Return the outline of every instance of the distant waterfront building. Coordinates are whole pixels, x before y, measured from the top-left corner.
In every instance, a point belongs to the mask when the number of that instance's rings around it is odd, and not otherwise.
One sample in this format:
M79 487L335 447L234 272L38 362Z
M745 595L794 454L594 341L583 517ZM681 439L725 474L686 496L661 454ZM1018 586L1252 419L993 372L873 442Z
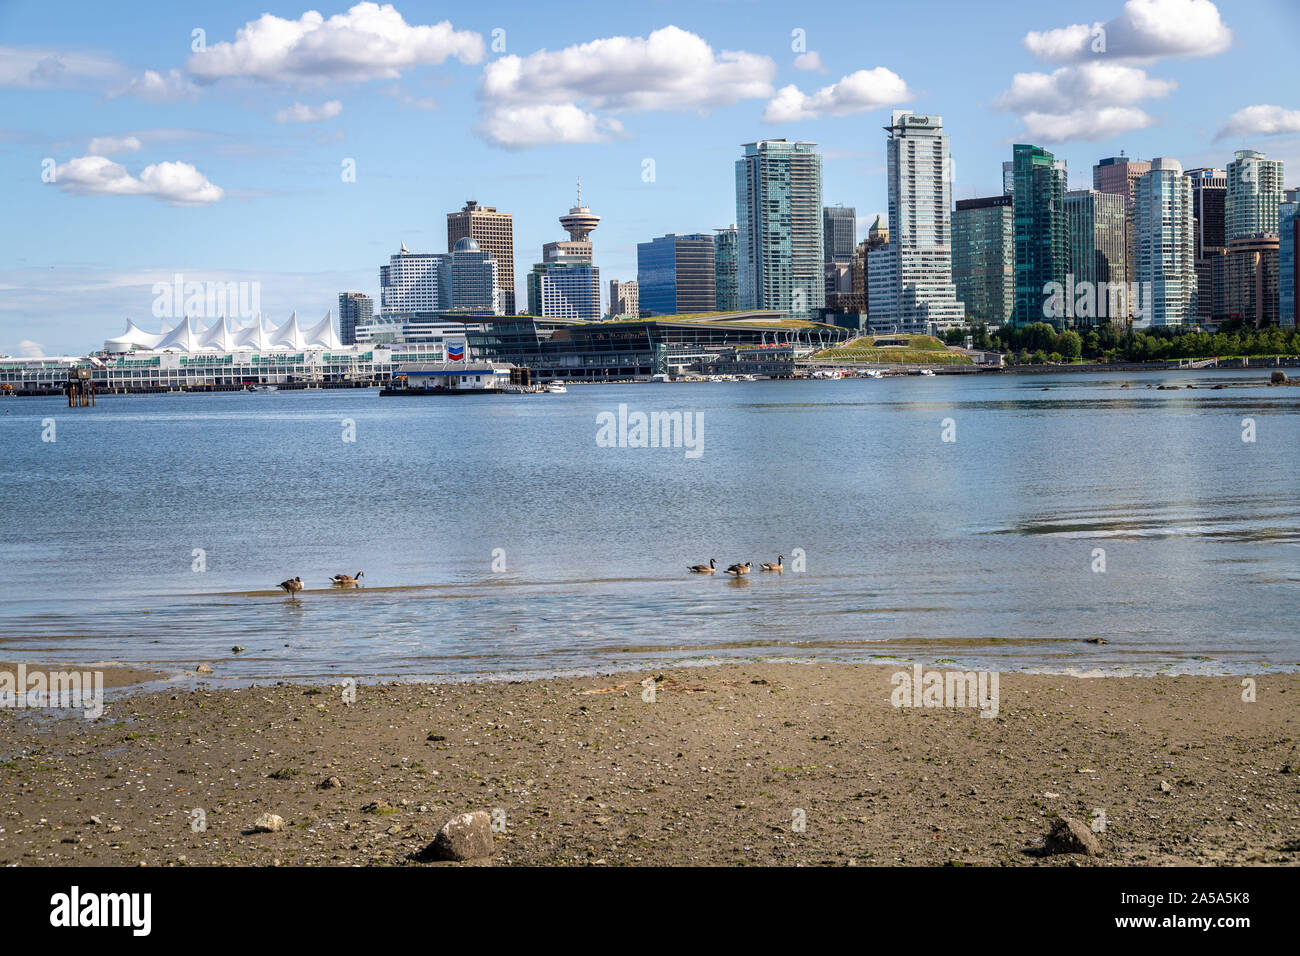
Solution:
M1300 328L1300 227L1300 194L1279 206L1279 246L1278 269L1279 302L1278 325L1284 328ZM1300 193L1296 190L1290 190L1292 194Z
M1140 305L1145 323L1154 326L1181 326L1194 324L1197 317L1197 283L1194 255L1194 218L1192 210L1192 186L1177 160L1165 158L1152 159L1150 171L1138 181L1135 199L1135 221L1137 268L1136 277L1143 299Z
M856 244L856 208L837 205L823 207L823 248L824 262L848 262L852 257Z
M1196 221L1195 236L1195 264L1197 279L1198 322L1204 324L1212 321L1215 296L1214 283L1214 259L1226 251L1225 222L1225 204L1227 181L1226 170L1211 168L1196 168L1185 171L1192 185L1193 213Z
M501 309L506 314L514 314L516 309L514 253L513 248L513 214L498 211L495 206L482 206L470 199L460 211L447 214L448 252L452 251L461 238L471 238L497 263L497 277L501 295Z
M1076 287L1087 282L1091 288L1081 289L1084 303L1092 303L1086 316L1076 301L1070 305L1075 325L1092 326L1105 322L1120 327L1127 325L1128 309L1120 315L1111 315L1112 305L1127 304L1125 203L1121 196L1094 190L1074 190L1064 193L1069 252L1067 271Z
M895 261L886 269L877 271L895 284L891 292L882 292L882 303L871 302L876 290L872 285L869 291L869 306L873 323L887 302L893 311L892 319L899 332L934 333L964 324L964 310L952 281L950 213L951 207L950 160L947 135L943 132L942 117L894 109L887 131L889 254Z
M1214 321L1222 322L1228 319L1238 319L1255 328L1279 323L1280 275L1279 237L1271 235L1258 235L1230 240L1224 254L1214 259Z
M356 343L356 330L358 326L369 323L373 316L373 301L371 297L360 292L345 292L339 294L339 338L343 345L352 345Z
M813 319L824 304L822 194L822 160L813 143L777 139L744 144L744 156L735 163L738 240L738 296L740 309L777 309L796 319Z
M968 322L997 326L1010 321L1014 304L1015 276L1013 195L1004 193L998 196L957 201L952 220L952 273L957 297L963 304Z
M442 311L450 307L450 256L445 254L411 253L403 242L399 252L391 256L389 264L380 267L380 303L382 312Z
M874 249L869 249L866 254L867 272L867 309L871 331L876 332L904 332L898 317L898 259L890 245Z
M1225 244L1231 245L1232 240L1259 235L1278 235L1278 205L1284 201L1284 163L1280 160L1268 160L1262 152L1246 149L1235 151L1234 160L1228 165L1225 204Z
M639 305L639 288L636 280L629 281L611 280L609 284L609 308L608 313L613 317L619 318L623 317L636 318L640 316Z
M502 296L499 283L498 263L471 238L465 237L457 240L453 248L451 267L451 305L452 309L482 311L498 314L502 313Z
M1002 194L1008 196L1013 196L1014 192L1014 161L1004 161L1002 164Z
M716 307L715 266L715 244L713 236L702 234L679 235L671 233L637 245L638 268L637 277L641 315L646 316L690 314L713 312Z
M1013 197L1015 242L1015 301L1012 320L1017 327L1038 322L1049 322L1059 329L1072 324L1066 315L1054 313L1051 303L1051 284L1064 288L1069 260L1069 239L1064 207L1065 179L1054 155L1044 148L1018 143L1014 148L1015 188Z
M579 255L557 254L554 258L534 266L528 277L528 291L529 314L540 317L572 318L587 321L597 321L600 317L600 287L599 270L589 259Z
M714 229L715 287L715 310L722 312L739 311L738 266L738 227L733 223L730 227Z
M1120 156L1102 159L1093 168L1093 189L1121 196L1125 199L1126 235L1125 271L1131 282L1136 273L1135 198L1137 182L1151 169L1151 162L1132 159L1122 154Z
M593 263L594 252L590 236L601 218L582 202L581 185L579 180L576 204L558 220L569 235L570 239L543 244L543 262L535 264L527 279L528 311L532 316L579 319L585 321L598 321L601 314L600 279L599 270Z

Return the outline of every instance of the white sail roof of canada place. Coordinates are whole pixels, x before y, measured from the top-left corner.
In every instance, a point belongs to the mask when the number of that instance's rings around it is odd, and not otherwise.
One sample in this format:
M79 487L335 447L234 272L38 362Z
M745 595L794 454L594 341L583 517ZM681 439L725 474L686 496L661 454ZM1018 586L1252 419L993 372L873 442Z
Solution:
M344 347L333 325L332 312L328 312L319 322L305 329L299 325L295 312L279 327L260 315L248 325L236 324L228 317L221 317L205 327L201 320L191 317L180 320L173 328L163 323L160 333L147 332L128 319L123 333L104 341L105 351L116 353L136 351L173 351L185 353L209 352L258 351L298 351L315 348L340 349Z

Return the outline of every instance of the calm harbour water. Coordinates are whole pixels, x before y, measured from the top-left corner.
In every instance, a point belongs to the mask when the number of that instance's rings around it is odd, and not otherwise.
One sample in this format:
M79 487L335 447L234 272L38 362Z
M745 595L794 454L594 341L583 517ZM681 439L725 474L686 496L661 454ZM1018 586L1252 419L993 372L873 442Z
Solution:
M397 400L366 391L107 397L94 409L70 409L59 399L0 400L0 557L4 570L0 660L152 662L171 672L218 660L218 677L465 676L536 674L733 658L955 661L963 666L1119 672L1238 672L1300 665L1300 388L1269 388L1266 371L974 376L869 380L570 387L567 395ZM688 459L682 449L598 448L595 416L622 403L632 410L703 413L703 455ZM748 580L687 575L686 564L754 561ZM801 548L807 570L760 575L758 561L793 560ZM331 591L329 576L362 569L362 589ZM297 574L310 589L294 599L271 588ZM1242 418L1254 418L1257 440L1242 442ZM41 441L45 418L56 420L56 442ZM956 442L940 440L944 418L956 424ZM1156 391L1155 384L1196 384L1196 390ZM1105 573L1094 572L1095 548L1105 549ZM355 422L355 442L344 442L345 419ZM1210 391L1217 381L1260 384Z

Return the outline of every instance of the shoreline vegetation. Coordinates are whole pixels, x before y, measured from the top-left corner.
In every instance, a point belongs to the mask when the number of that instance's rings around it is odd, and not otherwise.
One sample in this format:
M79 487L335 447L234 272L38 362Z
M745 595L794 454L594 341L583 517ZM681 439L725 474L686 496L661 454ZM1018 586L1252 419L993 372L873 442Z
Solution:
M0 709L0 865L426 865L425 851L443 825L464 812L483 811L493 823L491 862L501 865L1129 865L1300 864L1300 673L1271 673L1252 678L1167 676L1093 678L1004 672L995 716L971 706L895 706L900 665L755 662L533 680L438 684L388 682L347 687L268 682L229 690L210 684L154 687L111 698L100 720ZM1046 853L1043 840L1063 816L1089 825L1101 854ZM275 832L259 832L255 821L276 818Z

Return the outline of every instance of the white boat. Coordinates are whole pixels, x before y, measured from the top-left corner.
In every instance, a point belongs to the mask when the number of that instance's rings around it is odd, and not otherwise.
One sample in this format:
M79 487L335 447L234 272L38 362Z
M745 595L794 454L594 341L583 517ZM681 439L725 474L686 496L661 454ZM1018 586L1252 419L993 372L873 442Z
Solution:
M934 376L935 372L930 369L921 369L920 375L925 376Z
M567 388L561 381L552 381L545 386L545 392L553 394L562 394L567 393Z
M259 393L269 393L278 391L277 387L273 385L257 385L252 387L248 390Z
M884 374L882 370L878 369L867 369L865 372L866 377L874 379L884 378Z

